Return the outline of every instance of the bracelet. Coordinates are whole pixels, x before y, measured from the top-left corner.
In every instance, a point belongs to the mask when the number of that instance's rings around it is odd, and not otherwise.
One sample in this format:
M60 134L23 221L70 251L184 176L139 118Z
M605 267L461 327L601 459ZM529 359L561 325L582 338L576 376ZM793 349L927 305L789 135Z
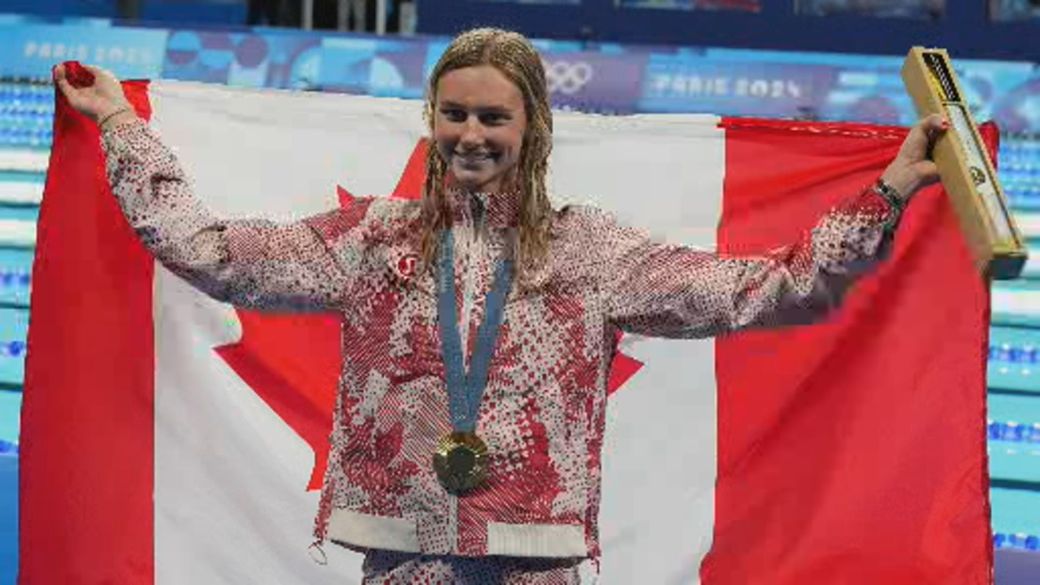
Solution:
M132 107L128 106L124 106L119 108L114 111L107 114L98 121L97 124L98 128L103 128L105 123L115 116L125 112L129 112L133 111Z
M898 192L898 191L880 177L873 186L873 191L887 203L890 209L889 215L885 222L884 228L886 232L893 232L905 207L906 201Z

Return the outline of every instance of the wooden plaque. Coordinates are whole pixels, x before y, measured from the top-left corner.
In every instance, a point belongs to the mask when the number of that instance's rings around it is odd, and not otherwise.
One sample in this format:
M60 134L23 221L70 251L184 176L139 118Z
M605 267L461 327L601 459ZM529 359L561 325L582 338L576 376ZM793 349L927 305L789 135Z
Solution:
M932 153L946 191L949 195L977 264L983 275L996 279L1010 279L1019 277L1027 257L1027 248L1010 212L995 169L982 141L947 52L943 49L915 47L910 50L902 69L904 83L920 115L942 114L950 121L950 128L935 144Z

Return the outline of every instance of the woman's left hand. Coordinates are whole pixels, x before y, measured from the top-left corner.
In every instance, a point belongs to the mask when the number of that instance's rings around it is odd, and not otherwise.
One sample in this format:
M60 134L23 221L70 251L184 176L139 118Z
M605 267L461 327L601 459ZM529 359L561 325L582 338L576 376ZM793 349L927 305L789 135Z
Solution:
M919 121L911 130L904 141L897 155L884 172L881 178L898 192L905 200L922 187L935 182L940 178L935 164L929 157L933 144L949 127L949 123L942 115L934 114Z

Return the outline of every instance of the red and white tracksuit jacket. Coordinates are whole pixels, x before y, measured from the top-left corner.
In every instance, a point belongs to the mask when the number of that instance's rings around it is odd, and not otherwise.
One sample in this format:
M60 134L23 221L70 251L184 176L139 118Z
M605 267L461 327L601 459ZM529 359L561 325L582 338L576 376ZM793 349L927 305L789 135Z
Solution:
M610 215L590 207L571 206L554 212L548 261L522 286L512 285L479 414L477 432L490 449L489 479L480 489L459 497L444 491L430 464L437 440L451 430L437 322L433 271L416 271L420 212L418 202L362 197L349 206L285 225L260 220L230 221L214 216L195 197L175 157L142 121L106 129L103 138L112 190L140 238L167 267L217 299L252 308L338 311L342 316L343 366L316 531L319 537L360 549L378 549L435 555L537 557L595 557L599 550L597 529L607 376L619 330L664 337L705 337L748 327L808 322L835 305L854 277L876 261L887 241L884 225L891 210L871 189L852 194L795 244L762 257L730 257L652 241L644 232L619 225ZM497 258L514 236L518 212L514 196L451 192L460 329L466 352L471 352Z

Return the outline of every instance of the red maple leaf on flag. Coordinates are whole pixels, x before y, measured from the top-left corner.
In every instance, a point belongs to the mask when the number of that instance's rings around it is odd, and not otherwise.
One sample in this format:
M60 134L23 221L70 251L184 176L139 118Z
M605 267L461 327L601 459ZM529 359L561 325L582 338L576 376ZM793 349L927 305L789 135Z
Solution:
M340 317L336 314L275 314L235 308L242 327L242 336L238 342L218 347L215 351L299 437L308 443L314 453L315 461L307 490L320 489L327 464L328 439L332 428L332 417L342 359L340 351ZM427 142L421 139L416 145L391 196L408 199L419 199L422 190ZM608 393L612 393L624 385L644 364L616 350L608 382ZM354 196L342 186L336 186L340 206L347 207L353 203ZM615 343L620 345L620 333Z

